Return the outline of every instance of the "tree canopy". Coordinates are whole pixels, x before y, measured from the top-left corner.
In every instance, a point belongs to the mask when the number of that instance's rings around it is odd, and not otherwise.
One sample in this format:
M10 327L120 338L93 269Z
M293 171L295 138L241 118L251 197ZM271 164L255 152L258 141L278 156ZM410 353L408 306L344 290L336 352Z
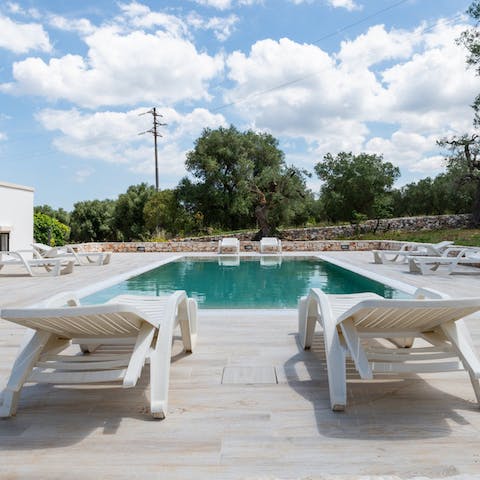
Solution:
M194 149L187 154L186 168L193 175L195 182L185 177L180 183L178 190L180 199L190 213L200 212L206 225L231 229L250 228L256 224L260 227L259 237L273 234L282 223L293 221L297 217L305 216L305 207L308 203L301 200L312 194L307 191L304 172L286 165L283 152L278 148L278 141L270 134L250 131L240 132L233 125L228 128L205 129L199 139L195 142Z
M325 155L323 161L315 164L315 171L319 178L324 182L321 188L321 197L327 217L333 221L346 220L354 220L356 215L360 214L372 218L377 217L375 209L386 203L385 198L390 192L394 182L400 175L399 169L389 162L384 162L381 155L362 153L356 156L352 153L341 152L336 156L329 154Z
M449 150L449 155L447 158L447 171L455 177L455 182L458 188L464 185L469 185L472 189L472 201L471 208L473 225L480 226L480 140L478 134L468 135L466 134L460 137L455 137L448 139L441 139L438 143Z
M470 6L467 11L476 24L473 27L464 31L459 38L459 42L465 46L468 52L467 60L467 64L474 67L477 75L480 75L480 32L478 28L480 21L480 0L475 0ZM480 126L480 94L476 96L476 97L472 106L474 110L475 117L474 118L474 123L477 127Z
M103 242L115 239L116 235L112 227L113 214L115 207L115 201L108 200L98 200L78 202L74 204L74 208L70 216L72 229L71 234L72 238L79 242Z
M144 212L145 205L155 193L155 188L145 183L142 183L137 185L133 185L128 188L126 193L120 195L114 206L112 223L117 232L118 236L117 240L123 241L140 240L145 240L149 238L150 233L145 223Z

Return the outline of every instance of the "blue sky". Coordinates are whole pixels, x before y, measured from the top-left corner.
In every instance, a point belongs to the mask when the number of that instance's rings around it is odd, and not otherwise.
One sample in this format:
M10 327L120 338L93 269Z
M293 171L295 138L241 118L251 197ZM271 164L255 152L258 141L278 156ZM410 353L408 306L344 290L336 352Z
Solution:
M71 209L78 200L114 198L132 184L145 181L154 184L153 138L139 133L151 127L150 115L138 115L154 106L164 115L163 137L159 139L160 188L174 187L185 173L184 158L204 128L234 125L238 128L270 132L279 140L287 161L311 172L324 154L345 151L378 153L402 169L398 186L443 171L443 156L434 143L443 136L468 132L473 121L470 106L480 87L480 81L465 65L465 51L454 41L470 22L464 13L471 1L467 0L216 0L150 1L29 0L0 2L0 180L35 187L35 203ZM308 185L317 192L321 183L313 177Z

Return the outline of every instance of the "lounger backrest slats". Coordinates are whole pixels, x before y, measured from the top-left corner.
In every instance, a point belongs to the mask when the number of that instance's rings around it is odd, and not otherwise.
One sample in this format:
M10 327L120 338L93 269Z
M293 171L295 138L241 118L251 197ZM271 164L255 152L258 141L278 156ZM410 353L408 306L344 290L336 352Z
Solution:
M99 307L68 307L64 308L31 310L25 309L16 310L12 309L5 309L1 311L1 317L5 319L36 330L45 331L67 338L118 336L136 336L143 322L148 321L148 312L145 314L137 312L131 306L110 304L102 307L103 311L99 311Z
M353 320L358 330L394 330L417 331L421 332L433 329L446 322L458 320L480 311L480 299L460 299L458 300L437 300L421 301L421 306L418 301L372 300L361 302L346 312L338 319L338 323L348 318Z

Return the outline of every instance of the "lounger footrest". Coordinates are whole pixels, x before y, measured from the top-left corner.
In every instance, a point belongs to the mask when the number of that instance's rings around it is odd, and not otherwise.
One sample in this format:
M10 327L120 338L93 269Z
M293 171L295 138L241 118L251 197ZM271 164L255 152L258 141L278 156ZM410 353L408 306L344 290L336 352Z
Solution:
M125 359L106 360L86 362L74 362L68 361L66 362L50 361L37 362L37 367L44 369L49 369L59 371L86 371L107 370L122 367L127 367L129 360Z
M392 362L369 362L372 371L376 373L430 373L441 372L464 371L463 364L459 361L453 361L451 362L434 362L430 363L410 362L404 362L400 363Z
M420 352L415 349L407 353L401 353L393 351L389 352L380 352L372 351L367 349L366 352L369 361L375 361L406 362L440 360L450 358L457 358L456 354L452 352Z
M42 371L42 369L35 369L28 378L27 382L58 384L85 384L109 382L122 381L126 373L126 369L111 370L105 371L69 372L56 372Z
M70 362L75 364L84 363L89 363L102 361L103 362L114 360L121 360L125 362L124 364L127 365L131 355L127 354L123 355L113 354L99 354L95 355L80 355L73 356L61 355L55 355L41 356L38 362L51 362L56 361L64 363L68 363Z

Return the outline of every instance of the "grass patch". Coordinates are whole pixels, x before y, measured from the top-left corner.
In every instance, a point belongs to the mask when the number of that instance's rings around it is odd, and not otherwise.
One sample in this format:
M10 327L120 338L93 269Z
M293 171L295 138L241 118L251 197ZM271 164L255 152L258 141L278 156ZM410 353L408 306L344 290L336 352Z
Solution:
M405 232L396 231L379 233L375 234L370 233L357 235L347 238L353 240L385 240L408 241L428 243L436 243L445 240L455 241L455 244L469 246L480 246L480 229L441 229L443 230L427 231Z

